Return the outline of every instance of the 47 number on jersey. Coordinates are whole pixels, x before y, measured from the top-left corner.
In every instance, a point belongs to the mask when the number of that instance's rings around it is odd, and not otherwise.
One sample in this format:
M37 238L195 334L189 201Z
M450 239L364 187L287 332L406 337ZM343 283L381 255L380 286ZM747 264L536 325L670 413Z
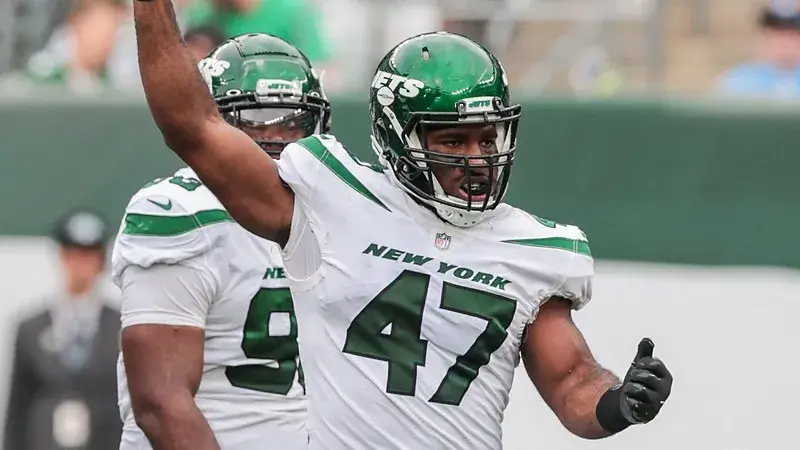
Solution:
M430 275L405 270L361 310L348 328L343 352L354 355L388 362L388 375L386 391L392 394L415 396L417 368L426 364L427 341L421 338L423 313L430 280ZM471 384L476 378L481 367L489 363L491 356L505 340L516 310L516 300L490 293L445 282L441 292L440 308L445 310L487 320L486 327L465 354L457 357L429 401L442 404L459 405ZM392 330L388 333L383 333L390 324Z

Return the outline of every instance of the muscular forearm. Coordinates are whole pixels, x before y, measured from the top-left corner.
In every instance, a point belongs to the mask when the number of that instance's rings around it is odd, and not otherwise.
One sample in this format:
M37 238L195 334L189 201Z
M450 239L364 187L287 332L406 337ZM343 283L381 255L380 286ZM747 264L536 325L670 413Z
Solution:
M136 414L137 423L146 435L154 450L221 450L205 418L190 398L177 402L172 402L168 405L155 405L144 409Z
M619 378L593 361L586 361L572 371L561 387L559 396L551 402L551 406L565 427L574 434L587 439L596 439L606 437L613 434L603 428L598 421L596 411L599 400L608 389L621 383Z
M150 110L168 145L182 157L187 156L180 152L190 151L194 147L192 139L196 138L204 123L218 115L214 101L197 68L196 61L183 43L172 5L170 0L134 1L134 12L139 64L143 85Z

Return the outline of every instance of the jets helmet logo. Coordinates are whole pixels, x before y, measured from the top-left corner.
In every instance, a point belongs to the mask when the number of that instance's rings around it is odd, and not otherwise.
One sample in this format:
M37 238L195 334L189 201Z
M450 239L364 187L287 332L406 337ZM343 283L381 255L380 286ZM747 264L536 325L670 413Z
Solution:
M425 88L425 84L421 81L382 71L378 71L372 81L372 89L379 89L378 96L378 100L382 105L387 106L394 101L394 94L396 93L403 97L410 98L416 97L420 94L420 90Z
M228 61L218 60L211 58L204 58L198 64L198 68L203 79L211 92L213 92L213 77L220 77L231 65Z
M218 77L222 75L231 65L228 61L221 60L217 60L212 58L206 58L200 61L199 66L200 70L204 73L214 77Z

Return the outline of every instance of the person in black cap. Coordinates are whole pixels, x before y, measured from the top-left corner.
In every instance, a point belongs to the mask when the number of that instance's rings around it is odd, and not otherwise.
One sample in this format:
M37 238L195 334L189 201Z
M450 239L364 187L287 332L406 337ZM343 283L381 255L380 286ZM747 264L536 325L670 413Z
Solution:
M719 85L720 92L724 94L794 98L800 98L800 5L797 0L773 0L762 8L758 21L761 37L758 59L736 67L723 76Z
M115 448L122 432L116 402L116 374L115 365L119 349L120 314L109 305L108 299L98 291L98 282L105 269L107 240L109 236L108 224L101 215L89 209L82 208L70 211L56 223L52 237L58 243L64 275L63 289L49 299L49 306L21 323L18 328L12 369L11 386L4 433L4 450L63 450L67 449L104 450Z
M67 291L77 294L81 294L89 291L105 268L106 252L106 242L109 236L107 222L100 214L88 209L81 208L69 212L61 217L57 222L53 232L53 238L60 246L62 262L67 273Z

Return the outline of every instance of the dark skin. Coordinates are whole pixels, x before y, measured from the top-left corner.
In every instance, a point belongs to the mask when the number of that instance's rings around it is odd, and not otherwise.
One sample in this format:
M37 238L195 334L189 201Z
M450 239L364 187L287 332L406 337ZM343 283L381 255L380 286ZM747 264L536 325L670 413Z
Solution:
M255 234L284 246L288 237L294 205L294 194L280 179L276 165L248 135L224 121L198 72L192 56L182 43L170 1L155 0L145 3L136 1L134 9L141 74L150 110L168 146L197 173L238 222ZM538 318L529 328L522 352L529 375L541 394L570 432L586 438L600 438L610 434L601 428L595 416L597 401L605 390L619 382L618 378L597 364L572 319L568 302L554 298L541 307ZM435 130L424 136L429 149L455 155L480 155L495 152L496 127L482 125ZM447 194L462 197L463 169L439 166L432 170ZM183 349L183 341L166 347L161 340L161 347ZM475 168L482 176L489 177L488 169Z
M497 153L496 144L497 130L494 125L468 125L438 129L424 134L428 150L450 155L467 156L483 156ZM465 169L458 167L452 167L441 165L432 165L432 171L445 192L451 196L467 200L470 196L464 189L463 185L466 181ZM490 174L489 168L479 166L471 170L470 180L489 180ZM480 203L483 199L473 199L476 203ZM472 164L479 163L479 160L473 160Z
M242 125L238 127L256 142L260 140L284 142L288 143L295 142L300 139L306 137L306 132L303 128L280 124L265 126L250 126Z
M307 132L301 127L285 123L262 126L251 126L240 124L238 127L255 141L262 141L258 143L273 159L280 159L280 153L287 144L294 142L307 136Z
M195 404L194 399L201 381L203 368L204 330L197 327L156 325L145 324L128 327L122 331L122 350L135 419L137 424L144 432L154 449L163 450L220 450L219 446L207 421Z
M588 439L596 439L606 437L612 434L603 428L597 420L595 410L600 398L607 390L620 382L618 377L598 364L594 358L583 336L573 321L570 302L560 298L552 298L541 306L536 320L528 326L526 337L521 349L524 364L529 377L546 402L566 428L575 435Z

